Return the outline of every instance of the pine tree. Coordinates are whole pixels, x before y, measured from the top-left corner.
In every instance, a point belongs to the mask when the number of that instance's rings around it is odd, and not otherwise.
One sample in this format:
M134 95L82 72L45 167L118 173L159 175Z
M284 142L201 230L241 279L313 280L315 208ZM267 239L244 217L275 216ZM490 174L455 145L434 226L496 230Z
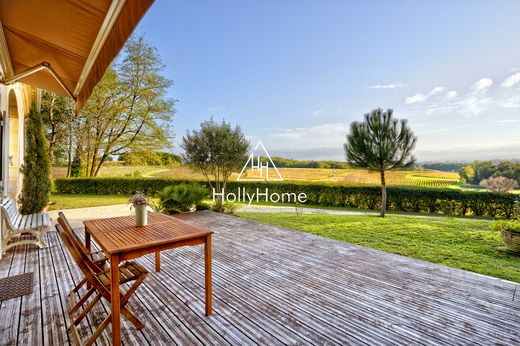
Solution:
M347 142L344 146L348 163L356 167L364 168L381 173L380 174L382 190L381 217L384 217L386 212L386 198L387 200L386 188L385 171L400 168L406 168L414 165L415 159L412 155L412 151L415 146L417 139L409 128L405 119L399 120L394 118L392 108L384 112L380 107L364 115L364 122L353 122L351 125L351 130L347 137Z
M44 130L44 126L41 113L37 111L35 104L33 102L26 124L26 129L25 142L26 140L24 162L21 168L21 172L23 176L22 192L19 198L20 210L21 214L27 214L40 212L48 204L50 197L51 184L50 173L50 163L48 151L48 143L45 137Z

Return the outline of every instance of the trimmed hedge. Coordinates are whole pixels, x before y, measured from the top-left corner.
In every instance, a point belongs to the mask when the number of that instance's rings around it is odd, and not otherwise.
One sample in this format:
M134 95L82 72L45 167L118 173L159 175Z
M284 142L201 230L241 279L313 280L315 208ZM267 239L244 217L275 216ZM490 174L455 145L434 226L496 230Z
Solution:
M511 194L487 192L472 192L448 189L428 189L422 188L388 187L387 210L420 213L428 213L455 216L471 215L485 217L504 217L509 218L513 216L516 195ZM273 182L239 182L233 181L228 183L226 193L237 193L238 188L243 187L250 193L255 192L257 187L263 193L267 187L270 193L304 193L308 196L306 204L313 205L343 207L365 209L378 209L380 205L381 191L379 186L352 186ZM101 195L116 194L130 195L139 191L149 195L155 195L166 186L195 181L186 179L150 178L75 178L65 179L61 178L54 181L56 191L60 193L83 194L97 194ZM203 185L208 185L202 181L197 181Z

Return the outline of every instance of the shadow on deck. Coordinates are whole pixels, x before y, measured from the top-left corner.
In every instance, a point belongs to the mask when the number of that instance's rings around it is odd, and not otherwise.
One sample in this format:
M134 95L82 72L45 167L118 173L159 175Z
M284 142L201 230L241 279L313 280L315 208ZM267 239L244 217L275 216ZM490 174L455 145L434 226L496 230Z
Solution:
M186 221L207 227L215 232L213 240L213 278L214 316L204 317L203 250L201 246L174 249L163 253L161 273L154 272L154 256L143 257L138 261L151 272L131 302L132 309L147 326L139 332L123 319L123 341L127 344L143 345L174 344L246 345L253 344L473 344L520 344L520 303L514 293L520 285L484 276L259 223L210 212L181 215ZM0 260L0 277L34 271L35 287L32 295L0 302L0 344L44 345L61 345L69 343L66 295L82 276L54 231L45 236L50 248L39 250L33 246L18 246ZM89 333L105 316L109 307L105 302L83 323L81 333ZM110 344L110 326L98 340L98 344Z

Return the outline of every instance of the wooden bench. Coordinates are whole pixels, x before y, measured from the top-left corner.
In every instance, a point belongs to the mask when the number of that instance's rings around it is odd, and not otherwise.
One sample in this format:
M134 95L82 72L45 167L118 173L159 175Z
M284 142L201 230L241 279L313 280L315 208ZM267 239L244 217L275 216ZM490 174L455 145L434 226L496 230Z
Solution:
M18 210L16 203L9 197L5 197L0 205L2 221L1 222L0 257L10 248L21 244L34 244L42 248L48 247L43 237L45 233L49 231L51 224L51 220L48 214L44 212L26 215L21 215ZM13 240L25 233L28 233L33 235L36 239L25 239Z

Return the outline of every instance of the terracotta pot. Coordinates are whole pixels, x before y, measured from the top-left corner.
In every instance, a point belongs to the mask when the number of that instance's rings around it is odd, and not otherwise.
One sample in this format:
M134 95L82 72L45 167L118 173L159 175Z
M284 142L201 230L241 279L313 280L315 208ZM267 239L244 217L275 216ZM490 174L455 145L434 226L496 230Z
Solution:
M520 233L512 232L511 232L507 230L502 230L502 238L506 246L510 251L520 253Z
M143 205L136 205L134 206L136 215L136 226L140 227L141 226L146 226L147 224L147 207L144 203Z

